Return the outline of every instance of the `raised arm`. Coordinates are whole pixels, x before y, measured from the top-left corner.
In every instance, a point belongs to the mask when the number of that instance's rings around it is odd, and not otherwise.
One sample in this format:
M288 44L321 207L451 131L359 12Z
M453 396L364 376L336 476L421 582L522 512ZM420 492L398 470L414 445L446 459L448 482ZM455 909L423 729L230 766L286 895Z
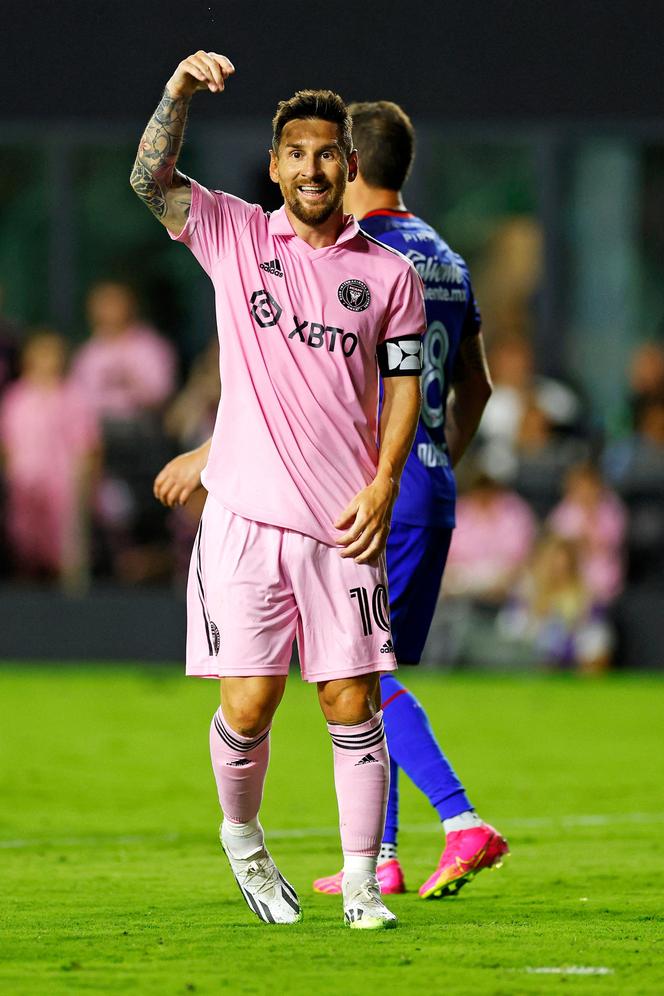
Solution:
M453 467L458 463L473 437L478 427L485 407L492 393L492 386L481 332L462 339L452 375L452 391L448 399L446 413L445 432L450 460Z
M132 189L164 226L175 235L179 235L184 227L191 204L191 182L175 168L180 151L190 101L195 91L207 89L212 92L224 91L226 79L235 71L233 65L225 56L210 52L199 51L181 62L167 84L160 102L149 122L141 139L130 179Z

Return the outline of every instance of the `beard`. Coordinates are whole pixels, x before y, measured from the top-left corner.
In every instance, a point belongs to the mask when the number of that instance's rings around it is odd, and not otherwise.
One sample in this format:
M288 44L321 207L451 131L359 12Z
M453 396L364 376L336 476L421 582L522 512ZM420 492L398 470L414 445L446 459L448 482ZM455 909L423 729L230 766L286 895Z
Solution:
M304 224L315 226L324 224L342 205L344 189L327 188L329 196L323 203L310 205L303 202L299 197L296 189L289 189L281 186L282 194L287 205L295 217Z

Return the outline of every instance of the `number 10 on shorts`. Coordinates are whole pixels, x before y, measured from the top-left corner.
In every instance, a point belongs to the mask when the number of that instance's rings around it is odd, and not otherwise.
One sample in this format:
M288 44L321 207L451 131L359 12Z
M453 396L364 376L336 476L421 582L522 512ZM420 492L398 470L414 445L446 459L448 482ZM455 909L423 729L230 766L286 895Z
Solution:
M386 632L390 632L388 600L386 587L382 584L377 584L370 599L367 587L358 587L349 589L350 598L357 600L364 636L371 636L373 632L372 621L380 629Z

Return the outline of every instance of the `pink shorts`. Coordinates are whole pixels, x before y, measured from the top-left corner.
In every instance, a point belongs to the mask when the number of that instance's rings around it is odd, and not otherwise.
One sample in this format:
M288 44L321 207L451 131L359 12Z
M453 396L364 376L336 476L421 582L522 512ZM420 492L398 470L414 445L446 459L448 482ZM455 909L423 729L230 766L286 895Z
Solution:
M385 566L358 565L351 559L342 559L338 550L301 533L249 520L232 513L209 494L194 545L188 583L187 675L206 677L287 675L294 641L296 637L303 679L312 683L380 671L391 671L397 668L391 636Z

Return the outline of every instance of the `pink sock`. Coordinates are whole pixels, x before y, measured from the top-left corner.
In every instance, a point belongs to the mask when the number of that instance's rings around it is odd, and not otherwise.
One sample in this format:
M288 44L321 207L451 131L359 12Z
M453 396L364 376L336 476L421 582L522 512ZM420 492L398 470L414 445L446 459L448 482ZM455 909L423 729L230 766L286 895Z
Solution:
M389 758L382 720L382 712L378 712L372 719L352 726L327 724L333 743L335 782L340 820L341 841L344 855L359 855L374 857L378 855L383 834L389 783Z
M224 718L220 706L213 717L210 729L210 749L212 765L217 786L220 803L225 819L238 823L247 823L256 817L260 807L269 757L269 726L255 737L245 737L232 730Z

